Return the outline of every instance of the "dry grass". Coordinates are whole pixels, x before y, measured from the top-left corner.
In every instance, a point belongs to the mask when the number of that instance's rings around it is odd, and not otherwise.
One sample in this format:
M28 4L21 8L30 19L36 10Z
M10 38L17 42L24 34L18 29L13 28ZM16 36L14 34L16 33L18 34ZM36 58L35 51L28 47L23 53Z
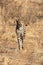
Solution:
M12 16L10 15L11 17L9 18L8 16L7 20L8 18L7 23L3 18L4 13L5 14L3 9L3 12L0 5L0 64L1 65L43 65L43 10L42 12L43 7L42 9L43 5L40 5L41 2L38 1L42 1L41 0L37 0L36 4L35 5L33 1L35 0L32 0L32 2L29 1L28 3L28 0L24 1L26 3L22 4L21 1L21 0L20 1L16 0L13 1L17 1L17 3L16 3L18 6L18 8L21 3L23 6L24 7L20 8L24 10L20 13L23 14L21 16L21 20L22 20L26 23L25 24L29 25L27 26L26 27L26 34L23 45L24 45L24 49L21 51L18 50L17 36L16 35L15 30L16 24L15 20L16 16L15 16L12 20ZM12 9L11 12L10 11L9 7L8 9L8 10L10 13L11 14L12 10L13 11ZM26 16L24 18L24 21L22 18L22 16ZM27 11L29 14L30 15L26 15ZM19 13L15 13L15 15L19 15L17 14ZM13 5L12 8L14 5L14 4L12 1ZM27 22L25 22L26 20L27 17ZM9 5L10 8L12 6ZM29 24L27 23L29 20ZM28 7L29 9L30 10L27 9ZM25 10L26 7L26 12ZM1 13L3 14L2 16ZM39 2L39 4L37 3ZM19 2L19 6L18 4ZM24 6L25 4L25 8ZM29 4L29 8L28 6ZM18 12L18 10L16 11ZM31 19L28 19L29 18Z

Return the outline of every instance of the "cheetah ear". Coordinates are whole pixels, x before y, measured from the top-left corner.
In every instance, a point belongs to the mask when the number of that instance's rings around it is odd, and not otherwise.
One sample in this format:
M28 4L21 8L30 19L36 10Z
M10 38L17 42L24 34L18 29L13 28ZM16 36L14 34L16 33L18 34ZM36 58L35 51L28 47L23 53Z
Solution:
M29 26L27 24L24 26Z

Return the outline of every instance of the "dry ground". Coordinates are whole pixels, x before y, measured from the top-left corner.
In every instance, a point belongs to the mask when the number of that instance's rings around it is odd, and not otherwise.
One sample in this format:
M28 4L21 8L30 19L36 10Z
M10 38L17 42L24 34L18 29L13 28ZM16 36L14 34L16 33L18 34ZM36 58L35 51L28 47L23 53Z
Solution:
M40 21L33 24L31 23L30 25L26 26L26 35L24 41L24 45L23 43L24 47L24 50L22 51L16 50L18 49L17 44L18 46L17 39L14 28L15 27L7 25L5 30L3 33L4 28L3 30L3 26L0 26L0 65L43 65L43 20ZM5 33L5 31L6 31L6 32Z

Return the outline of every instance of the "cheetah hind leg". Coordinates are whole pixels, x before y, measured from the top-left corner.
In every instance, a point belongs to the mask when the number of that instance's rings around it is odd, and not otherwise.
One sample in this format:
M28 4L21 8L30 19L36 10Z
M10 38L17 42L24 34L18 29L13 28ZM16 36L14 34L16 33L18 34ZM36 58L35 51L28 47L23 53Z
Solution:
M22 39L19 39L19 50L23 50L23 43Z

